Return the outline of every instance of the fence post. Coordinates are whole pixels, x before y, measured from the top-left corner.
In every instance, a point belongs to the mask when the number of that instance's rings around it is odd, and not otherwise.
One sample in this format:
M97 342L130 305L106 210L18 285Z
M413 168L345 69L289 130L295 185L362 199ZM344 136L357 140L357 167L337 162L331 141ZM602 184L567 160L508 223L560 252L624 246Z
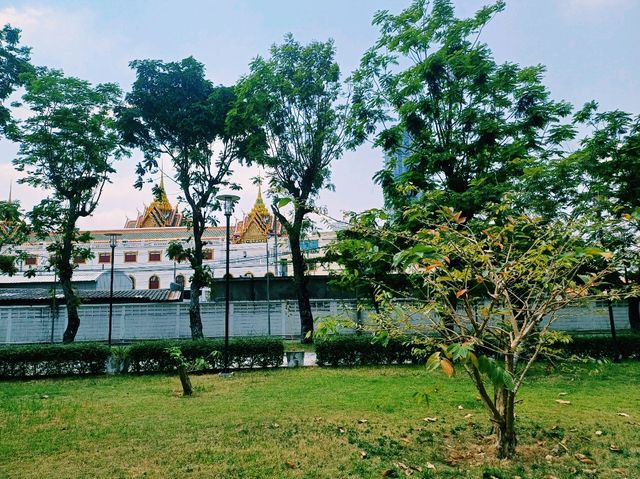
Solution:
M6 340L5 342L8 344L11 344L12 326L12 309L10 308L9 307L7 319Z
M175 305L175 336L176 338L180 338L180 304L178 301Z
M125 330L126 328L126 306L125 304L121 304L117 306L119 306L121 311L120 318L120 342L124 341L126 332Z

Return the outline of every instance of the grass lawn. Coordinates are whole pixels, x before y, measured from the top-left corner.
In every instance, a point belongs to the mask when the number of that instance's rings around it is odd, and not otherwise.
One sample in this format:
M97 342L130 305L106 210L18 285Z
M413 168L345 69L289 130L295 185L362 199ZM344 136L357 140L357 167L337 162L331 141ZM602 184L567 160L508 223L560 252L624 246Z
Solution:
M449 379L416 366L343 369L306 368L236 373L231 379L206 374L192 378L196 393L192 398L181 398L178 378L161 375L0 382L0 478L344 478L348 477L487 478L640 478L640 362L617 365L570 366L552 375L537 369L521 393L518 409L519 459L501 462L492 459L491 439L486 437L490 427L482 406L466 378ZM428 389L432 398L429 404L416 404L411 394ZM436 417L435 423L425 421L426 417ZM557 398L571 403L558 404Z

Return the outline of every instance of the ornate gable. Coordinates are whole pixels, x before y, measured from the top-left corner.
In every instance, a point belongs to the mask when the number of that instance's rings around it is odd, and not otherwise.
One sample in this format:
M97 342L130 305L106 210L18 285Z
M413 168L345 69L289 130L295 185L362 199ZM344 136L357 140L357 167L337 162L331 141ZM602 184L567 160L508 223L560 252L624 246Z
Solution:
M164 185L164 175L162 175L159 187L159 194L148 207L146 205L144 212L138 216L137 220L127 220L125 224L125 228L146 228L173 227L182 225L182 216L178 211L177 205L174 209L168 199Z
M237 224L234 242L237 243L254 243L265 242L273 221L273 218L269 211L266 207L263 200L261 192L261 187L259 187L258 196L251 211Z

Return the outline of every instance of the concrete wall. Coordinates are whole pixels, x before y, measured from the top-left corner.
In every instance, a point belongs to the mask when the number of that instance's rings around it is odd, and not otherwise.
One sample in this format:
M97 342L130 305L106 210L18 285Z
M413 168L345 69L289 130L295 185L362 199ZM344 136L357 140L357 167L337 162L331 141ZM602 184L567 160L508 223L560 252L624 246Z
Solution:
M172 338L190 338L188 302L176 303L128 304L116 304L113 308L113 322L112 337L115 342L145 339ZM0 308L0 344L51 342L53 324L53 342L60 342L66 323L66 311L64 305L58 308L57 316L53 315L50 306L18 306ZM267 335L267 301L234 301L230 306L230 336ZM562 311L553 325L554 329L573 331L609 331L609 322L607 308L594 304L589 306L570 308ZM82 305L80 309L81 324L76 340L106 340L108 336L108 305ZM297 302L291 299L270 302L272 334L278 336L298 336L300 332ZM204 333L206 337L222 337L224 333L224 302L210 302L201 304ZM346 300L327 299L311 301L314 317L318 318L329 315L346 314L355 319L355 300ZM614 306L614 316L617 329L629 329L626 305L622 304ZM366 318L366 311L361 315Z

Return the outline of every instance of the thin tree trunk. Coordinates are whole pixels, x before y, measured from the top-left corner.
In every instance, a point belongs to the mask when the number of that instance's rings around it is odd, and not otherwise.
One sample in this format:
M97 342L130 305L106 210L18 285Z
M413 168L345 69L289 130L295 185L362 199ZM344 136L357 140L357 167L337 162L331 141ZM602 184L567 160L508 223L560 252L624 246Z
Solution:
M181 383L183 390L183 395L188 396L192 395L193 390L189 375L186 366L178 366L178 371Z
M630 297L628 300L628 316L631 329L638 331L640 330L640 297Z
M294 281L296 288L299 310L301 325L301 341L304 343L311 343L313 330L313 318L305 273L304 257L301 250L299 229L297 229L298 233L296 234L289 233L292 261L294 276Z
M190 286L190 297L189 312L190 326L192 337L194 340L203 338L203 327L201 319L200 302L200 298L201 286L193 279Z
M56 261L56 265L65 300L67 312L67 326L63 335L63 343L70 343L74 341L80 325L80 321L78 307L80 301L73 288L72 282L73 272L73 267L71 263L73 248L73 231L75 227L75 218L69 218L64 225L64 234L60 251L60 256ZM71 204L70 208L75 211L75 206Z
M63 343L70 343L74 341L80 325L80 321L78 309L78 300L77 296L73 290L71 277L67 277L63 278L61 274L60 280L65 299L67 312L67 325L63 335Z
M496 400L495 402L496 408L499 412L501 417L495 419L496 421L494 429L497 436L496 449L496 456L500 459L509 459L516 455L517 438L515 428L514 399L514 394L502 386L496 392Z
M202 235L204 231L204 222L200 213L193 207L193 224L194 252L192 260L192 267L194 271L190 287L191 294L190 299L189 314L192 339L196 340L204 337L201 317L200 300L201 287L205 284L203 280L203 254Z

